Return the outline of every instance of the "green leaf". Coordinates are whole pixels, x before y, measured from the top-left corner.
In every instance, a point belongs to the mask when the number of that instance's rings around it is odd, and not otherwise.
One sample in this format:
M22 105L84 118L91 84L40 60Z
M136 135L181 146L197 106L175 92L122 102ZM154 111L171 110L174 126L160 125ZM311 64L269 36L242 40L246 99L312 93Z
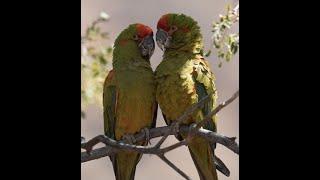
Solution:
M101 64L106 65L107 63L106 59L104 58L103 54L99 56L99 60Z
M224 58L225 54L221 51L218 51L218 57L220 58Z
M101 33L101 37L104 39L108 39L108 35L110 35L106 32L102 32L104 33Z
M87 52L90 56L91 55L95 54L95 48L91 46L87 47Z
M236 54L238 50L238 45L234 43L232 43L230 49L233 54Z
M213 23L212 28L212 43L214 48L218 51L217 55L219 59L223 59L227 61L228 62L232 59L233 55L237 53L239 48L239 33L235 34L232 34L228 32L231 28L234 23L238 21L238 14L235 14L233 10L231 5L228 5L226 15L219 15L219 19L218 21ZM221 67L222 66L222 62L220 62L219 66Z
M107 49L107 53L110 54L111 54L113 50L112 47L108 47Z
M228 63L231 59L232 55L232 53L228 51L225 55L225 58Z
M81 68L86 68L87 66L88 65L82 64L81 63Z
M104 22L103 18L107 20L107 16L101 15L105 17L100 17L91 24L91 26L86 29L86 34L81 38L86 40L81 43L86 53L81 53L81 116L84 117L85 108L92 103L102 106L101 98L102 96L103 82L106 75L108 62L112 60L110 55L113 49L109 46L102 46L100 42L109 37L107 32L103 32L99 25Z
M219 43L221 43L219 41L215 40L213 42L215 48L218 49L221 47Z
M101 30L100 27L96 27L95 29L95 33L98 34L99 34Z
M211 53L211 50L209 50L205 55L205 57L209 57Z

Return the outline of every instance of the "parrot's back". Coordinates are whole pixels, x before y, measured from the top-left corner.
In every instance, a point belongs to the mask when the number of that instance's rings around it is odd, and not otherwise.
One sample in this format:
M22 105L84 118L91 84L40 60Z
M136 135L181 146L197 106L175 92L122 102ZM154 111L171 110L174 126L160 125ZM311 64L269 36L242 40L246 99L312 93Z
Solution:
M192 118L185 123L189 124L196 120L197 121L201 120L204 114L207 114L209 110L213 110L216 104L217 95L215 86L214 82L215 78L208 65L206 61L200 56L192 56L190 57L186 56L178 57L164 59L156 69L156 80L157 84L156 93L156 97L162 111L168 121L175 120L185 112L187 108L196 103L202 98L211 93L210 101L205 107L205 109L200 110L195 113Z
M166 122L168 124L180 117L188 108L206 96L210 94L210 100L205 106L194 113L184 124L189 124L198 122L204 118L204 116L215 108L217 96L216 89L214 82L214 76L209 67L208 63L199 55L188 55L179 54L169 57L165 57L156 70L156 83L157 81L156 96L157 100L162 111ZM214 151L214 147L204 140L200 138L194 138L188 145L193 160L199 173L200 179L205 180L217 180L217 175L214 163L213 164ZM203 127L215 132L216 130L216 117L212 116L212 121ZM181 140L184 138L182 134L177 138Z

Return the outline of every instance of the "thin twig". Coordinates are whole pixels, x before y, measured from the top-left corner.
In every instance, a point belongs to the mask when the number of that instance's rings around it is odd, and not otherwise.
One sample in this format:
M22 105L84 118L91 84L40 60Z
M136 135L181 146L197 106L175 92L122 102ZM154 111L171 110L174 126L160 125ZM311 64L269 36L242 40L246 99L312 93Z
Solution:
M207 114L205 118L197 124L196 128L198 129L204 125L206 123L212 120L212 116L216 114L222 109L228 105L236 99L239 95L239 89L237 92L233 94L233 96L226 101L218 105L214 110Z
M162 160L173 169L187 180L191 180L192 179L181 170L177 167L169 160L162 154L157 156Z
M177 148L184 145L187 145L187 141L185 140L181 140L183 141L180 141L172 145L162 149L160 149L160 152L164 154Z
M183 145L187 145L187 141L182 141L168 147L161 149L160 147L169 135L175 134L173 126L161 127L150 129L150 139L162 136L162 139L153 147L138 146L134 145L127 144L123 141L118 142L105 136L101 135L94 138L90 140L86 143L82 143L81 146L82 149L86 149L87 152L81 152L81 162L85 162L96 159L111 155L115 153L120 149L131 151L135 151L140 153L149 154L159 154L163 153L162 150L167 152L172 150ZM239 145L235 142L235 138L230 138L208 130L204 129L200 129L201 126L211 119L211 117L217 113L233 101L240 95L238 90L233 96L226 101L220 104L201 121L197 124L196 128L191 129L195 132L190 133L190 127L185 125L179 127L179 132L187 134L193 134L193 135L205 138L208 142L213 143L219 143L223 145L237 154L239 154ZM190 116L194 111L200 107L207 101L209 96L208 95L196 104L187 110L182 116L177 119L177 125ZM141 132L137 134L136 133L135 138L137 142L141 142L145 140L145 133ZM107 147L100 148L92 151L93 146L94 146L100 142L103 142Z

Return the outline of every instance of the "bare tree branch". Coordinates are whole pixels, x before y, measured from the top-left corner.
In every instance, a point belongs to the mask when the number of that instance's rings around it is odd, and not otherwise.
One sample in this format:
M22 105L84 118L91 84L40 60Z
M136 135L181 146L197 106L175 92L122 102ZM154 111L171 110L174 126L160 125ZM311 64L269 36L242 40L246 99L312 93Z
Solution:
M161 149L161 146L166 139L170 135L174 135L178 132L190 136L195 136L200 137L206 139L210 143L218 143L223 145L235 153L239 155L239 145L235 141L236 137L227 137L211 131L201 128L207 121L211 120L211 117L216 114L222 109L228 105L236 99L240 95L238 90L233 96L226 101L220 104L212 111L201 121L197 124L193 124L189 126L181 124L187 118L198 109L202 107L209 99L209 96L207 96L201 100L196 104L187 109L185 113L181 116L169 126L154 128L149 130L149 139L160 137L162 137L155 146L150 147L128 144L124 141L116 141L106 136L102 135L97 136L85 143L83 137L82 139L81 148L86 150L86 152L81 152L81 163L116 154L119 150L123 151L127 151L136 152L144 154L152 154L156 155L167 164L183 177L188 180L191 178L187 175L164 156L166 153L182 146L188 145L188 138L167 147ZM146 133L142 131L134 135L136 142L141 142L146 141ZM94 146L100 142L105 144L107 146L92 150Z
M208 95L202 99L196 104L195 104L187 109L183 115L179 117L176 121L172 122L172 124L170 126L172 127L170 131L166 133L155 146L155 147L159 148L170 134L172 133L171 131L175 131L175 129L179 127L180 123L187 119L193 113L198 109L202 107L209 99L210 95Z
M179 147L187 144L187 141L182 141L167 147L160 149L161 148L151 147L139 146L127 144L123 141L118 142L103 135L99 135L88 141L89 142L81 144L81 148L88 150L89 154L86 152L81 152L81 163L85 162L111 155L119 151L119 149L131 151L135 151L146 154L155 154L160 153L167 152ZM217 143L221 144L225 146L229 149L239 155L239 145L235 142L235 138L230 138L208 130L204 129L200 129L195 131L195 135L206 139L209 143ZM165 126L166 127L161 127L150 129L150 139L160 137L170 132L170 135L174 135L174 132L171 131L171 127ZM142 131L134 136L138 142L145 141L145 135ZM190 130L189 126L183 125L180 128L180 132L188 134ZM91 150L93 146L101 142L104 143L108 146L106 147L99 148L97 149Z

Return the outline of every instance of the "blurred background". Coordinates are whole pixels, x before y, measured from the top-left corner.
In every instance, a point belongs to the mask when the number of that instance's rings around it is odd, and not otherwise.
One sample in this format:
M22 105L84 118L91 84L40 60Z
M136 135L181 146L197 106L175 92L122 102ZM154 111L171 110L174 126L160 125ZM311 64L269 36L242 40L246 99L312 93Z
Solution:
M225 14L227 5L236 3L239 1L227 0L204 0L200 1L190 0L164 0L160 1L140 0L131 1L119 0L81 0L81 35L85 34L88 27L100 16L100 12L106 12L110 17L107 23L101 24L101 30L108 32L108 38L102 42L107 46L112 46L113 42L119 33L130 24L138 22L148 25L155 31L158 19L164 14L169 13L183 13L192 17L199 22L204 39L206 51L212 46L212 22L219 20L219 14ZM224 62L221 68L218 67L219 62L214 52L207 58L216 77L216 85L218 89L218 99L220 103L230 97L233 93L239 89L239 62L238 53L232 58L230 62ZM165 179L169 180L184 179L157 157L150 155L144 155L137 167L135 176L137 180L159 180ZM237 99L231 104L219 113L218 130L219 133L230 137L237 137L237 142L239 142L239 100ZM81 180L110 180L115 179L113 172L112 165L108 157L107 157L81 164ZM89 139L99 134L103 134L103 120L101 104L89 104L85 109L86 116L81 121L81 135ZM167 157L193 179L199 179L197 172L186 147L181 147L168 153ZM219 172L219 180L239 180L239 156L218 144L216 155L221 158L229 168L231 173L230 177L226 177ZM162 59L162 52L157 46L154 53L150 61L154 70ZM160 112L159 111L157 121L157 126L164 126L165 124ZM170 137L165 145L171 144L177 141L174 137ZM238 32L238 25L232 29ZM109 63L107 66L106 72L111 68ZM153 139L150 143L154 143L159 139Z

